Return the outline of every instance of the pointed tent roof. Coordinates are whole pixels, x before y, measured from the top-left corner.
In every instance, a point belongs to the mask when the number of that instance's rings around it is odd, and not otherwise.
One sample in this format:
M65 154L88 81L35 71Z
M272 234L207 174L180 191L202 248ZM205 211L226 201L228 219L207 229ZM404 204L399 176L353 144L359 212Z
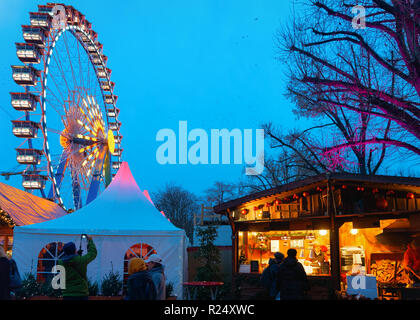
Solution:
M30 225L30 224L39 223L60 217L66 215L67 213L64 209L54 202L48 200L0 182L0 209L9 215L17 226Z
M34 232L68 234L77 234L84 233L100 235L130 235L145 231L149 233L155 231L175 233L184 232L184 231L176 227L158 211L152 203L139 188L131 172L127 162L123 162L115 177L107 188L93 201L84 207L78 210L73 213L57 219L29 226L20 227L19 232Z

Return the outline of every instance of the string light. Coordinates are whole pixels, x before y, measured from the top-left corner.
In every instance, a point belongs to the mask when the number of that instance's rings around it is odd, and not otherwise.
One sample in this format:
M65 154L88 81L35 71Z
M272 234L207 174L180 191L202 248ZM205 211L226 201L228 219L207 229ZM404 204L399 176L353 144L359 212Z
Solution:
M1 209L0 210L0 222L3 224L5 224L12 228L16 225L13 220L6 212Z

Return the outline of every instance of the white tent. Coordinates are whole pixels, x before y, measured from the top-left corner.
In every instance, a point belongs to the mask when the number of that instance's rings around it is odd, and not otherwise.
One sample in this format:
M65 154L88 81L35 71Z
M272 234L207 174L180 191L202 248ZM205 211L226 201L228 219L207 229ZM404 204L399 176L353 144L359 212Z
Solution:
M98 251L97 257L88 267L88 279L99 282L112 270L122 275L124 271L124 257L127 251L134 245L139 244L143 247L152 248L162 257L167 281L173 284L175 294L182 299L182 282L186 280L187 257L186 252L186 237L184 231L176 227L160 212L156 208L140 189L133 177L127 163L123 162L120 169L111 183L95 200L78 211L53 220L35 224L15 227L14 233L13 256L22 274L30 272L34 274L37 272L38 257L41 251L47 244L55 242L67 243L73 241L78 249L81 242L81 234L92 235ZM86 254L86 243L82 241L84 252Z

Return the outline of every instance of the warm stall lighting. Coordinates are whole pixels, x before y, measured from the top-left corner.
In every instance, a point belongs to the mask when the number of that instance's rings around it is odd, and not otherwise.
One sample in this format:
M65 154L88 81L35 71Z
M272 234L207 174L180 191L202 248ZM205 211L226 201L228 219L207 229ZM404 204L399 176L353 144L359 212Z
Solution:
M326 230L319 230L319 234L322 236L323 236L327 235L328 231Z
M314 256L314 251L312 248L309 253L309 259L313 259L315 255Z
M356 235L358 233L358 229L351 229L350 232L352 235Z
M299 258L303 259L304 257L305 259L304 250L305 249L301 249L300 251Z
M306 235L305 238L307 240L315 240L315 235L314 237L313 233L309 233L309 235Z

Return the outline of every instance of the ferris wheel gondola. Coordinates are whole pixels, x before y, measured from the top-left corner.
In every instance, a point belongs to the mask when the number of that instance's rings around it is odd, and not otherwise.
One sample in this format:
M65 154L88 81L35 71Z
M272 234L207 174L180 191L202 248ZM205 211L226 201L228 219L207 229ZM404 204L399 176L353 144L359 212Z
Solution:
M20 118L12 121L13 134L23 140L16 150L16 159L19 164L26 167L22 170L22 186L28 191L39 190L42 196L58 203L66 209L76 210L90 202L109 184L122 162L121 133L121 122L117 119L120 111L116 106L117 97L114 93L115 83L111 81L111 69L107 67L108 57L103 54L103 45L99 42L97 33L92 29L92 25L83 14L71 6L62 4L48 3L38 6L38 12L30 12L30 24L21 26L24 42L16 42L16 54L22 65L12 65L12 75L15 82L23 90L11 92L11 103L14 109L22 113Z

